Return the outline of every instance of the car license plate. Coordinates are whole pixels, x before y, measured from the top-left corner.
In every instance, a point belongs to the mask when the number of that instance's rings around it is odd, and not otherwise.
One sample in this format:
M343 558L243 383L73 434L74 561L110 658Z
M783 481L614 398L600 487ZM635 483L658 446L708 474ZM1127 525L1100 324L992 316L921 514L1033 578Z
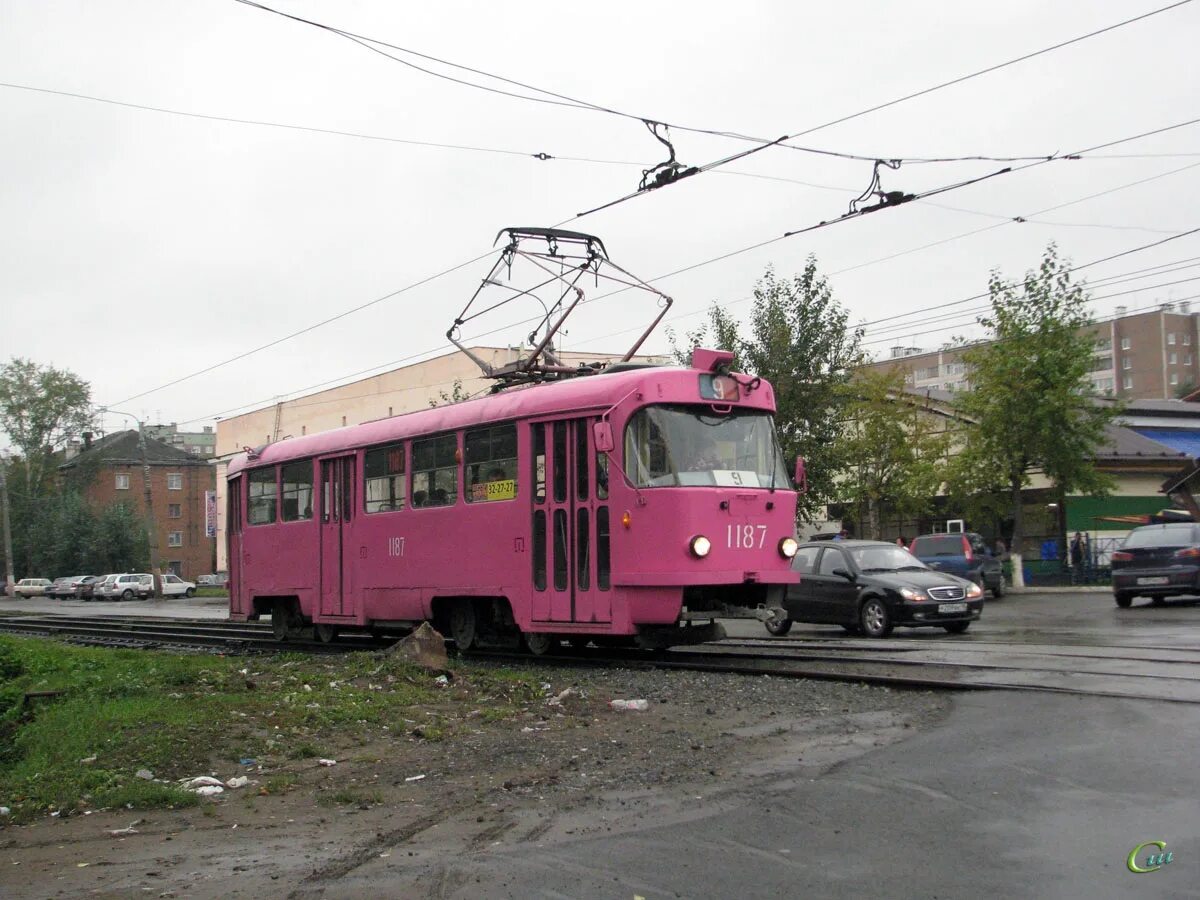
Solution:
M939 604L938 611L942 614L959 613L966 612L969 605L965 602L959 602L957 603L947 603Z
M1141 586L1161 585L1165 585L1169 584L1169 577L1165 576L1156 576L1152 577L1139 577L1137 580L1137 584Z

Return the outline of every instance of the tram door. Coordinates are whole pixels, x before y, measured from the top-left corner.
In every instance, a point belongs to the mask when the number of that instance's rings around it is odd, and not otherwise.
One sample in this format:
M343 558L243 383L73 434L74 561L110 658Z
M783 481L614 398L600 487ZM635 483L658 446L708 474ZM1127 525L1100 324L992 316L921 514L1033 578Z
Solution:
M231 604L231 610L246 613L251 611L244 608L242 581L242 495L244 480L240 476L226 482L226 519L225 523L226 543L226 563Z
M595 417L532 424L534 471L532 538L534 594L533 619L541 621L592 623L610 623L612 615L610 586L608 476L608 456L594 452L592 429Z
M354 473L355 457L351 455L320 460L321 503L320 508L320 613L324 616L354 615L355 611L351 592L353 564L349 557L352 543L349 531L354 509Z

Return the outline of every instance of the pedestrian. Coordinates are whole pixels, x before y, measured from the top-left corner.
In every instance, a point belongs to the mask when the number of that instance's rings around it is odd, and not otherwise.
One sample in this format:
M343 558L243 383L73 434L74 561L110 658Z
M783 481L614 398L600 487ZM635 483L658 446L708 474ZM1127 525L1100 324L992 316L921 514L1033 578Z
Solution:
M843 527L833 539L835 541L845 541L848 537L848 530Z
M899 546L903 548L907 548L908 542L906 538L901 534L896 541L897 546Z
M1082 533L1077 531L1071 541L1069 550L1071 565L1077 572L1082 570L1085 557L1086 543Z

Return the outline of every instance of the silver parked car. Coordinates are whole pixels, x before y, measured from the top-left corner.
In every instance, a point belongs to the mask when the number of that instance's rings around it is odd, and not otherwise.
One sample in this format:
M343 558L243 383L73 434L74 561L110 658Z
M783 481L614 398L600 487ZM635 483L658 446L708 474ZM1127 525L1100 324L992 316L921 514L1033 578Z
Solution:
M144 599L152 595L153 591L152 577L144 573L108 574L103 582L97 585L93 594L93 599L118 600Z

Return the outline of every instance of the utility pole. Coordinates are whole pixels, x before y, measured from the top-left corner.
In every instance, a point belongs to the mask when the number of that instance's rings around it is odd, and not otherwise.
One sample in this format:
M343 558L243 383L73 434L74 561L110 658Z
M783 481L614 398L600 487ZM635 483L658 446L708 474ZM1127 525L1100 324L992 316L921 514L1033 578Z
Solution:
M7 460L0 456L0 505L2 505L2 526L6 573L6 587L4 593L11 596L14 588L14 569L11 534L9 499L6 476Z
M153 590L156 598L163 598L162 578L152 503L151 471L148 459L148 454L144 423L137 417L130 414L101 407L100 412L125 416L135 421L138 425L139 447L142 465L146 527L149 546L150 564L153 580Z

